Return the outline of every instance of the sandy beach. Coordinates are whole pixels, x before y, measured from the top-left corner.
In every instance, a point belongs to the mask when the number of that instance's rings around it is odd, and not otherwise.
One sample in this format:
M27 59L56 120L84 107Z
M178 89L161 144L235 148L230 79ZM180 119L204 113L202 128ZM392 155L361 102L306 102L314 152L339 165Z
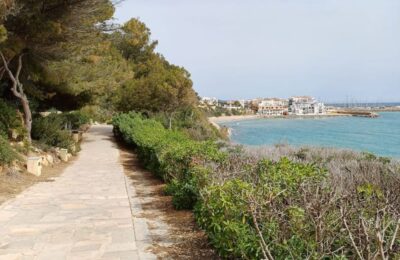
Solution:
M228 122L246 120L256 119L263 118L259 115L238 115L234 116L226 116L214 117L210 117L208 118L211 124L212 123L213 125L217 124L217 125L221 123Z
M208 119L211 124L219 130L221 130L221 127L224 127L223 123L237 121L245 120L258 119L263 118L259 115L238 115L234 116L229 116L213 117L209 117ZM228 128L227 129L227 135L229 139L232 133L232 129Z
M250 115L242 115L230 116L210 117L208 118L209 122L218 128L220 127L219 125L223 123L238 121L246 120L261 119L269 119L284 118L288 119L299 118L309 118L313 117L318 118L322 117L343 116L350 116L352 115L344 114L334 113L330 113L317 115L300 115L278 116L274 116L256 115L258 114Z

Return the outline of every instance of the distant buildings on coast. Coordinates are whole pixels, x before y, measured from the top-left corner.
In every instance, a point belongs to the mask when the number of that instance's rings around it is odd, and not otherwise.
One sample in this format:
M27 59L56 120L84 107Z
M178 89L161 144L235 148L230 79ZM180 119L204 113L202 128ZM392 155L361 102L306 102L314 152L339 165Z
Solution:
M289 112L290 114L301 115L314 114L312 115L321 114L325 114L326 112L325 106L322 102L318 102L317 100L312 97L308 96L301 96L299 97L293 97L289 98Z
M275 116L298 115L317 115L326 114L326 109L324 103L318 101L314 98L309 96L295 96L287 99L275 98L260 98L249 100L231 100L227 101L219 100L216 98L205 97L201 98L200 105L201 107L205 107L216 110L217 109L226 109L227 111L245 114L257 114L265 116Z

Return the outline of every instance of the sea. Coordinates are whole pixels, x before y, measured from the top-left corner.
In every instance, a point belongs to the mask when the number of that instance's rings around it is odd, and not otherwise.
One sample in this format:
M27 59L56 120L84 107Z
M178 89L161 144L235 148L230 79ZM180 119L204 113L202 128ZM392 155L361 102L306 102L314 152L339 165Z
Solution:
M253 146L281 144L283 143L295 146L316 146L342 148L346 148L363 152L370 152L380 156L385 156L400 159L400 112L381 112L379 118L350 117L344 116L333 117L293 118L267 118L219 123L232 129L231 139L234 143Z

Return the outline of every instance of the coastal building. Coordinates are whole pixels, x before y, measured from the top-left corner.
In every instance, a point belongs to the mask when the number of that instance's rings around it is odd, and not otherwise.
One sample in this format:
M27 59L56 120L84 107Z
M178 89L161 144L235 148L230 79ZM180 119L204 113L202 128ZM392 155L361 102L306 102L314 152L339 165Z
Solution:
M323 103L319 102L312 97L308 96L295 96L297 97L293 97L289 98L288 105L288 110L289 114L296 115L312 115L325 114L326 112L325 106Z
M271 116L280 116L287 115L288 113L288 101L287 99L273 98L269 98L261 101L258 105L258 112L256 112L260 115Z
M229 101L225 101L227 102L223 104L223 108L230 110L239 110L244 108L241 103L242 102L238 101L231 100Z
M254 98L256 99L247 100L246 104L247 102L246 108L248 108L251 112L252 110L254 114L255 113L259 110L259 107L260 103L264 100L261 98Z
M242 108L246 108L247 102L246 100L241 100L237 101L239 102Z
M218 99L214 97L202 97L200 101L201 104L211 106L218 106Z

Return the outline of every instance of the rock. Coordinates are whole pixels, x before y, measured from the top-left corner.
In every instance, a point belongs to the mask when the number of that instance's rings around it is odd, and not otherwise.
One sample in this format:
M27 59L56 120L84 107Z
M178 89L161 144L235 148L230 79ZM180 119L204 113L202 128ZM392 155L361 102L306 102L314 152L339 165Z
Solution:
M43 152L41 149L34 147L33 150L35 153L39 153Z
M21 169L20 165L19 165L17 160L16 160L12 162L12 167L11 168L15 169L17 171L21 171Z
M70 148L71 152L74 153L76 152L76 145L72 145Z
M42 165L44 166L48 166L49 164L49 162L47 160L45 155L42 155L41 157Z
M67 162L68 162L69 159L68 154L68 150L66 149L60 149L60 151L59 156L62 161Z
M52 155L48 154L46 156L46 161L50 164L54 164L54 159Z
M17 140L19 136L18 131L15 129L11 129L10 132L10 136L12 140Z
M72 137L75 143L77 143L81 140L80 139L79 133L74 133L73 132Z
M36 176L40 176L41 175L42 165L42 157L28 157L27 162L27 171L32 174Z

